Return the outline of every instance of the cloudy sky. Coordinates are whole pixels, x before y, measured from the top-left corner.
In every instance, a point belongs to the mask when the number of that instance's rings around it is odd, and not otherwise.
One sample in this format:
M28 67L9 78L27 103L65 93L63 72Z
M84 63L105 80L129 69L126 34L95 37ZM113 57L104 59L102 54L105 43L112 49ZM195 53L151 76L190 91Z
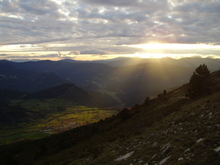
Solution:
M0 59L48 59L55 60L67 58L88 60L95 59L102 59L123 56L160 57L166 56L175 57L191 56L218 57L220 53L220 0L0 0Z

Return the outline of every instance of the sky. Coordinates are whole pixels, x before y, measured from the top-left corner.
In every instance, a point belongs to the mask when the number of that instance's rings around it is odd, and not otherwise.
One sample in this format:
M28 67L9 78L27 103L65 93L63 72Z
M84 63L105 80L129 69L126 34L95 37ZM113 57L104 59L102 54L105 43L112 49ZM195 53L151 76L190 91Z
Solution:
M0 0L0 59L5 59L9 60L18 59L43 59L56 60L65 59L86 60L109 59L121 56L152 58L169 57L178 58L196 56L216 58L220 58L220 0Z

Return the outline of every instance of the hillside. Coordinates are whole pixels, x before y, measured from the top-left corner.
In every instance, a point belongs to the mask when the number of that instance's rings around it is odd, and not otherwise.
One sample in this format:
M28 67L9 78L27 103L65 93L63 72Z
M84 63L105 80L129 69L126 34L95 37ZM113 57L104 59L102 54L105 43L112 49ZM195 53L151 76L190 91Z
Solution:
M61 77L61 78L66 79L71 81L78 86L81 85L81 87L86 84L86 81L91 81L95 78L93 77L98 77L102 76L110 70L112 68L109 66L104 64L86 63L72 63L64 61L53 61L46 60L42 61L32 61L20 63L10 62L8 61L12 66L18 69L24 69L32 71L36 71L50 73L54 73Z
M0 89L0 103L4 103L9 102L13 99L17 99L22 96L26 94L27 94L27 92L17 91L9 89Z
M32 71L24 69L17 69L12 66L9 62L5 61L0 61L0 89L11 89L21 91L30 92L37 91L45 89L59 85L65 83L70 83L70 81L62 79L60 77L53 73L48 73L36 71Z
M73 84L63 84L56 87L50 88L36 92L29 93L25 92L16 91L8 89L0 89L0 144L4 143L8 143L18 141L24 139L36 139L40 138L61 132L84 125L95 122L118 113L119 108L114 108L110 106L114 105L118 105L118 101L108 95L98 92L89 92L82 89L78 87Z
M0 89L0 125L4 123L4 126L19 126L16 124L23 123L29 123L45 117L46 116L57 111L65 112L66 108L69 107L85 106L92 107L104 107L117 106L118 104L117 100L108 95L98 92L94 93L86 91L78 87L73 84L63 84L58 86L50 88L36 92L28 93L26 92L16 91L8 89Z
M60 99L68 101L70 101L75 104L78 105L93 106L97 107L110 106L115 106L118 104L116 100L110 96L96 92L96 93L91 92L84 90L81 88L73 84L63 84L61 85L43 90L40 91L27 94L21 98L24 99L37 99L41 100L50 99Z
M107 90L117 93L117 95L126 106L131 106L137 103L142 103L146 96L154 96L158 93L152 91L162 91L165 89L172 87L179 86L187 82L188 82L190 76L193 71L193 68L187 68L175 65L169 65L159 62L152 62L150 63L145 63L131 66L115 67L111 75L111 80L114 79L115 81L107 84L105 88Z
M0 146L0 160L2 164L22 164L55 165L61 164L72 165L79 164L84 165L99 164L108 165L115 164L119 165L138 164L156 164L160 165L165 164L171 165L175 164L184 165L182 164L193 165L205 165L209 164L216 165L220 164L220 134L219 130L220 112L220 105L219 101L220 95L220 70L211 74L213 91L212 94L196 99L190 99L185 97L187 90L187 84L173 91L168 93L162 97L150 100L147 104L137 105L133 107L129 110L125 109L117 115L87 126L80 127L63 133L54 135L46 138L33 141L24 141L13 144Z

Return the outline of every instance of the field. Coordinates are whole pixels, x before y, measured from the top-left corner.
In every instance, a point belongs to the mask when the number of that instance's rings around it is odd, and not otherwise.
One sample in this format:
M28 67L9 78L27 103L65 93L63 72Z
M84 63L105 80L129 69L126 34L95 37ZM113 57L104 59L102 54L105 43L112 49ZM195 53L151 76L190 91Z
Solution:
M5 143L9 143L25 139L36 139L48 136L52 134L58 133L81 126L93 123L98 121L109 117L118 113L119 109L113 108L102 108L81 106L73 104L73 103L55 99L45 100L44 101L34 99L36 100L13 100L10 104L10 106L16 106L18 105L27 110L27 113L32 112L36 112L43 115L43 117L35 119L31 118L28 122L18 123L15 125L0 125L0 144Z

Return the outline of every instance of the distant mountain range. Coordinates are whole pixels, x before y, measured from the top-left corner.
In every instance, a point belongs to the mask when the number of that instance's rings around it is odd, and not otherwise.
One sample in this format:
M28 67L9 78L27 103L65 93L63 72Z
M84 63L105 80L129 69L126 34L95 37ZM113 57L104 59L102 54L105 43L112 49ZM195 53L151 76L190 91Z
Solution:
M220 59L207 58L195 57L183 58L179 59L175 59L168 57L158 59L156 58L148 58L130 57L121 57L112 59L104 60L97 60L91 62L94 63L97 63L106 64L110 66L116 67L123 66L136 65L142 63L151 63L149 62L163 63L169 65L176 65L184 67L194 68L199 66L200 64L204 64L204 63L208 66L211 71L215 71L219 69L219 65ZM63 61L73 63L92 63L90 62L92 61L79 61L68 59L64 59L66 60L60 60Z
M201 64L205 63L211 71L220 69L220 59L200 58L193 58L173 59L169 58L157 59L123 58L116 58L118 59L91 61L77 61L68 59L59 61L32 61L19 63L7 61L0 61L0 68L1 66L0 77L1 81L0 88L7 88L16 90L32 92L41 90L56 86L65 83L72 83L86 90L93 91L98 91L107 94L115 99L120 100L123 105L131 105L142 102L146 96L153 96L166 89L173 87L175 87L188 82L195 68Z
M42 90L47 88L56 86L65 83L70 83L70 81L61 78L54 73L41 72L37 71L33 71L25 69L18 69L13 66L11 62L4 61L0 61L0 89L10 89L22 91L30 92Z

